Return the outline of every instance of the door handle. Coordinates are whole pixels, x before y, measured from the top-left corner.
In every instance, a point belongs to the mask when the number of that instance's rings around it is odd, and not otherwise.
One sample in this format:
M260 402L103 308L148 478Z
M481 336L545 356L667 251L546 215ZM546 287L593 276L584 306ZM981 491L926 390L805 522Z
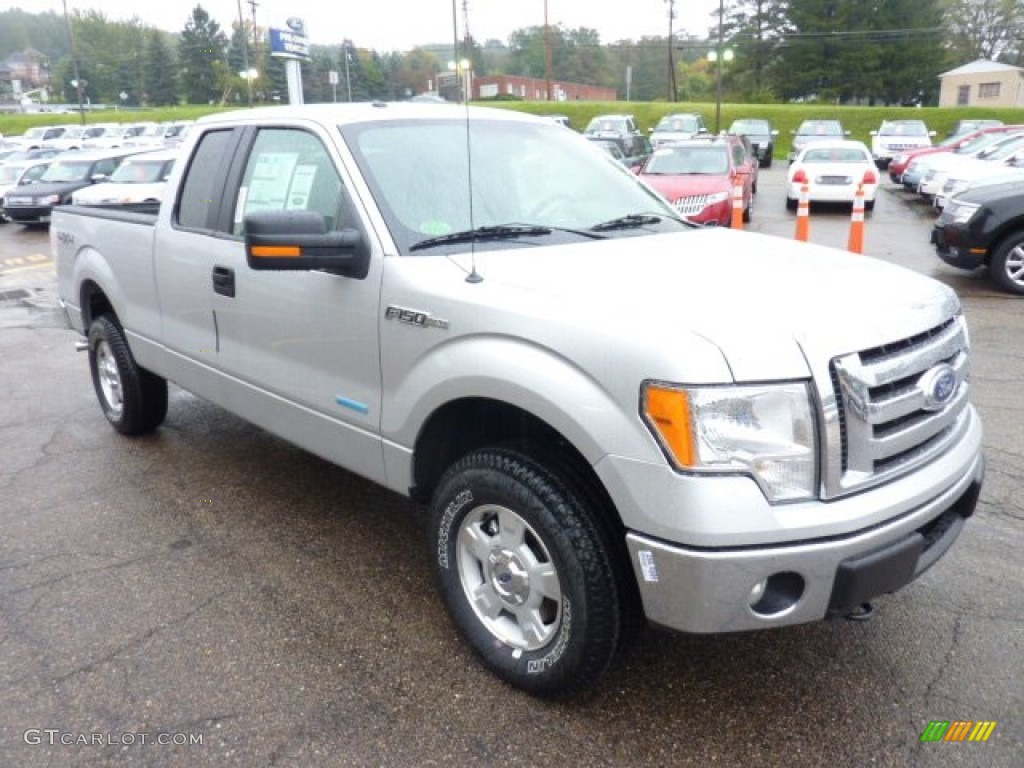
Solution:
M214 266L212 273L213 291L218 294L233 298L235 297L235 285L234 270L230 268L218 266Z

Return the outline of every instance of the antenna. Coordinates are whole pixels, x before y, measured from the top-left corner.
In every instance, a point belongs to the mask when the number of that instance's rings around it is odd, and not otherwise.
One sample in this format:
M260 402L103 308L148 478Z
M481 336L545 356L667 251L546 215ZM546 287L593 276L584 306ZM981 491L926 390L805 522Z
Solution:
M468 59L463 59L459 54L458 14L457 5L458 0L452 0L453 46L453 54L455 61L455 74L463 93L463 104L465 112L466 145L468 198L469 204L469 229L475 229L475 219L473 203L473 186L469 104L469 87L470 79L465 74L464 70L471 66ZM470 242L471 270L465 280L470 283L480 283L483 279L476 270L475 240ZM465 39L470 40L468 20L468 0L462 0L463 4L464 33Z

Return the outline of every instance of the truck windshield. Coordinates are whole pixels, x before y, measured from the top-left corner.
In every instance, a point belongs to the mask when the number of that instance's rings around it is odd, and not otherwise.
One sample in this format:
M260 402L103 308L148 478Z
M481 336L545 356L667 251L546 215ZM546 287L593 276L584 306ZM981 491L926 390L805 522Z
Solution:
M622 166L581 136L548 122L513 121L461 119L384 121L341 126L341 130L379 203L392 235L401 252L409 254L412 246L429 238L486 227L521 225L551 228L553 237L571 237L570 231L588 231L600 223L642 213L655 214L645 226L616 229L613 236L633 236L686 228L669 205ZM521 247L521 240L503 238L487 245L495 247ZM468 250L474 243L452 243L451 250Z

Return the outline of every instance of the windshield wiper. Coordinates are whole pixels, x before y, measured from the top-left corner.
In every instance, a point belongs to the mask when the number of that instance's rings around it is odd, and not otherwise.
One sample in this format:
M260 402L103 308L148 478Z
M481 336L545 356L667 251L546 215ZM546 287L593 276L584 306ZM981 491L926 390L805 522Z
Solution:
M603 222L597 224L591 227L592 231L599 232L613 230L636 228L659 223L665 219L682 222L682 220L671 217L658 214L644 213L638 214L630 214Z
M438 245L507 239L519 237L536 237L549 235L556 231L561 232L566 232L593 239L604 239L601 235L589 231L543 225L523 224L505 224L499 225L482 226L472 229L440 235L417 242L410 246L410 251L420 250L433 247Z

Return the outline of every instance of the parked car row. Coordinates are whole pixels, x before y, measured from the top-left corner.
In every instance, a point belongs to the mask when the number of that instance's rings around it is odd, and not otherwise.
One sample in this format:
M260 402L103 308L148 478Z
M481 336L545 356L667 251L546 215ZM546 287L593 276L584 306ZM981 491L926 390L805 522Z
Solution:
M129 123L94 123L83 125L72 124L52 126L39 126L30 129L20 136L7 136L0 141L0 150L7 146L11 149L31 149L48 148L60 150L95 149L110 149L122 146L142 145L149 146L169 146L179 144L194 121L150 122Z
M890 178L911 193L919 195L940 210L949 198L975 184L989 183L1019 176L1024 165L1024 125L985 129L965 136L933 151L909 156L900 174L890 174Z
M99 150L71 150L55 153L51 150L25 150L26 157L14 156L0 162L0 221L7 220L29 226L48 225L55 206L70 204L95 205L118 205L148 209L158 205L178 149L155 149L144 146Z

